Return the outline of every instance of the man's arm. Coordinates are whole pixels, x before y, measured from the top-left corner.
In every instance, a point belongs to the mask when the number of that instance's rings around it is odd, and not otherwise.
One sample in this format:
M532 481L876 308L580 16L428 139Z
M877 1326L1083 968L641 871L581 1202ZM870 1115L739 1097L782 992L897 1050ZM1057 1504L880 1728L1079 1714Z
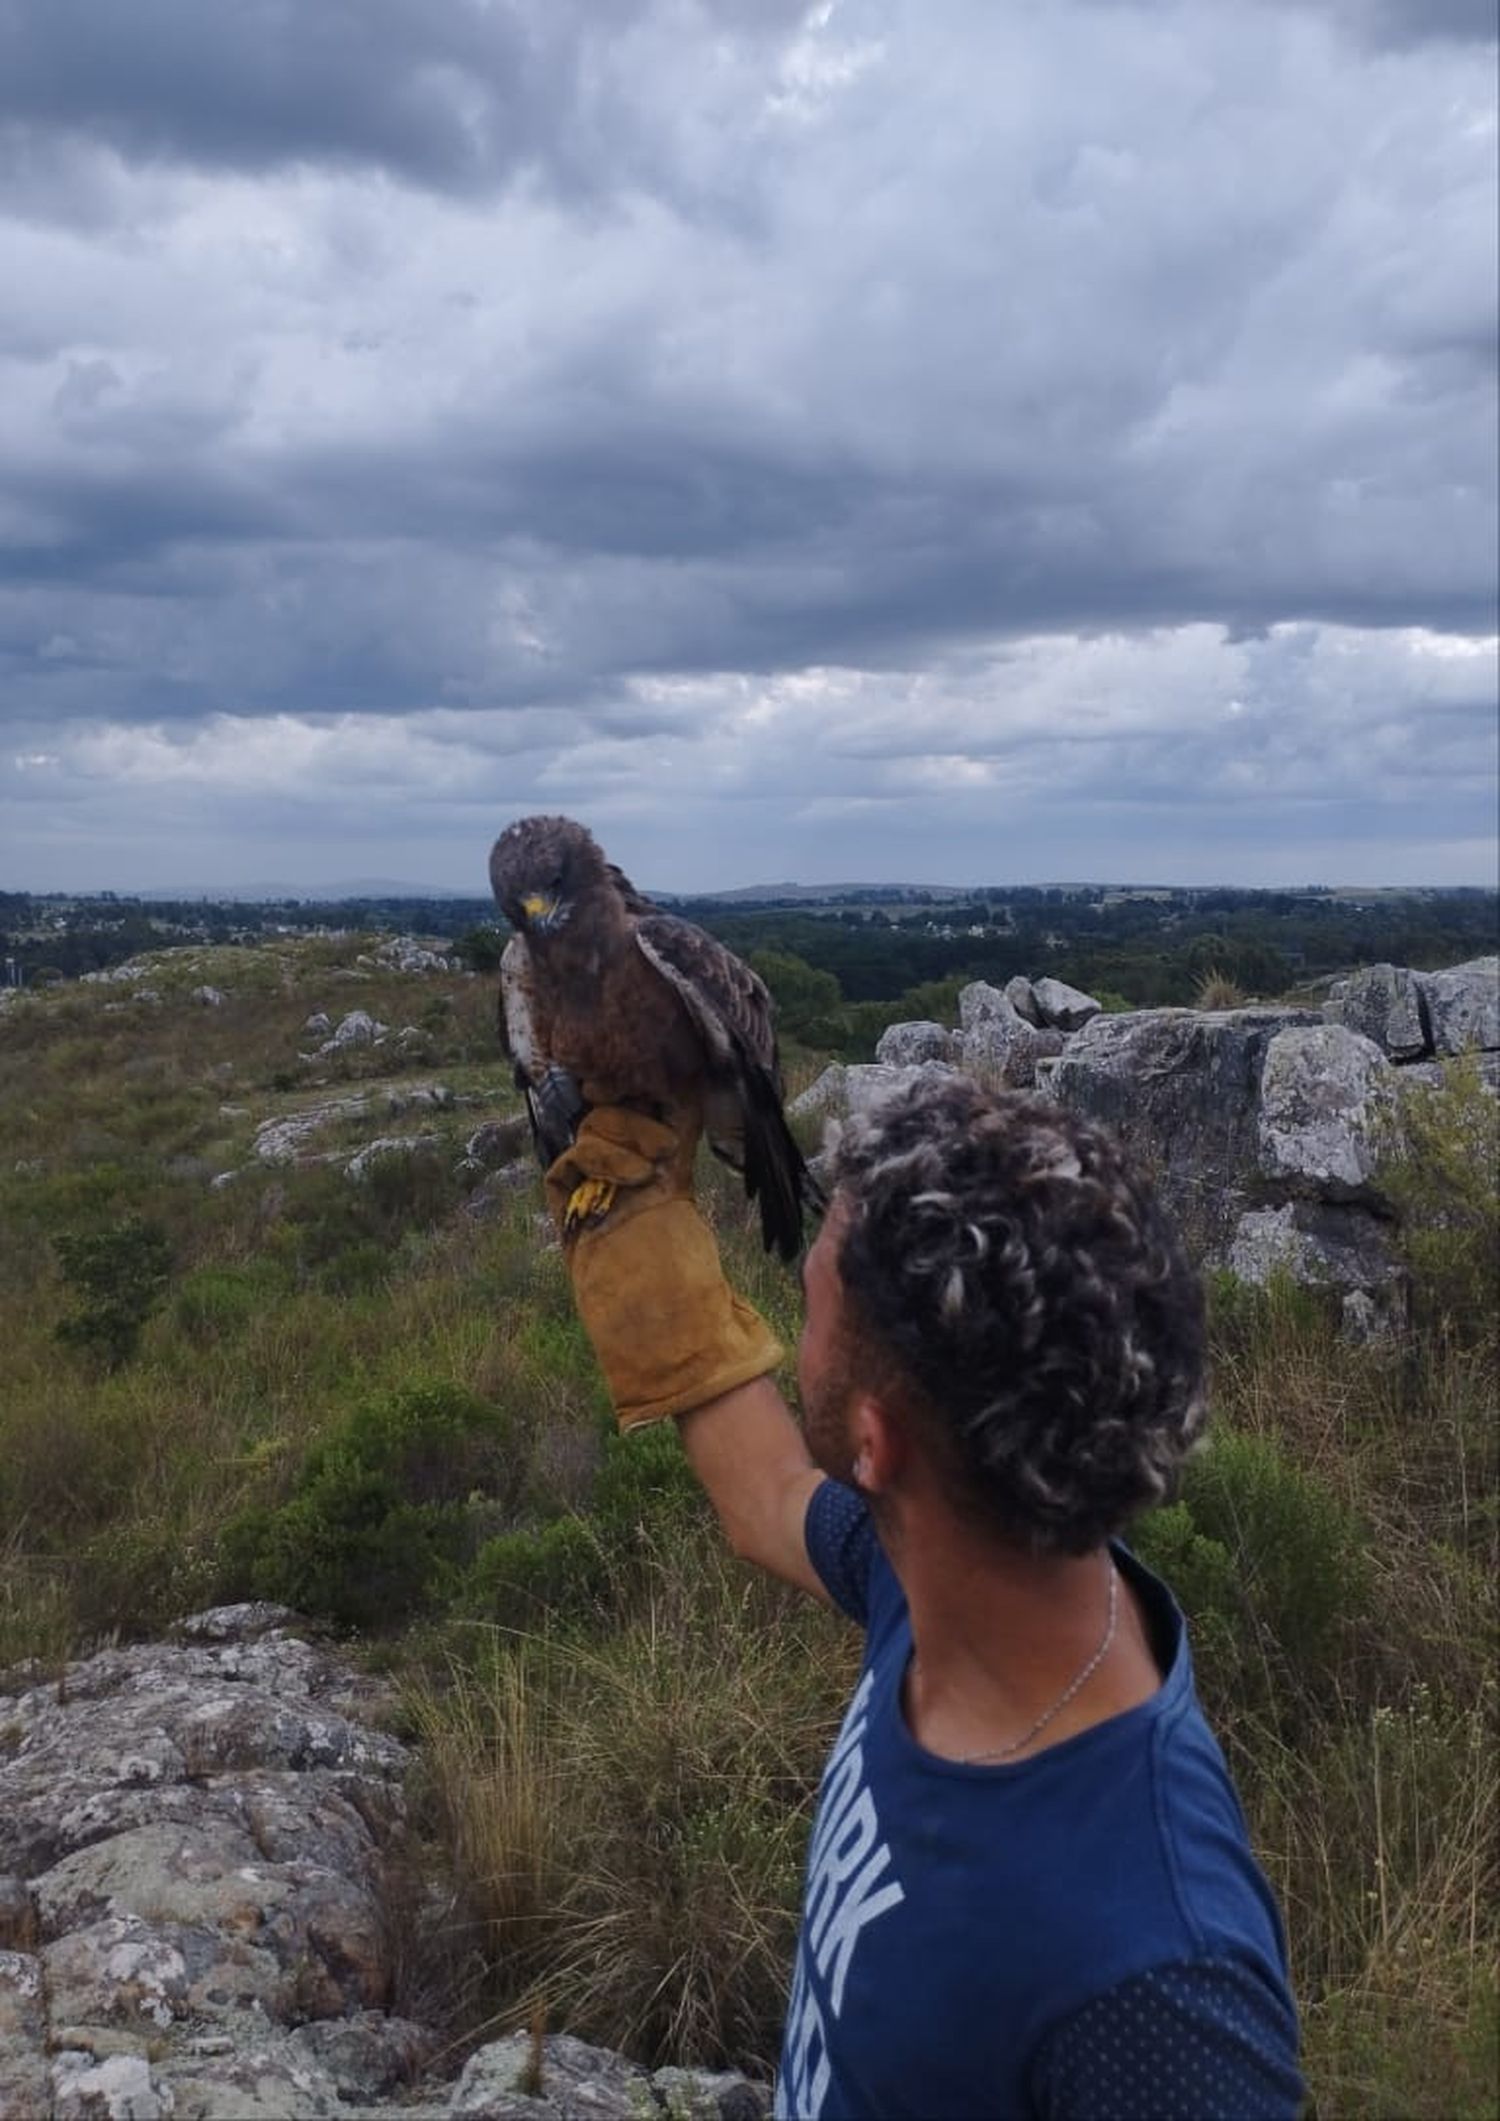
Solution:
M809 1499L825 1477L812 1462L801 1431L770 1376L759 1376L678 1417L679 1431L690 1463L709 1496L734 1553L829 1603L828 1594L808 1555L804 1529Z

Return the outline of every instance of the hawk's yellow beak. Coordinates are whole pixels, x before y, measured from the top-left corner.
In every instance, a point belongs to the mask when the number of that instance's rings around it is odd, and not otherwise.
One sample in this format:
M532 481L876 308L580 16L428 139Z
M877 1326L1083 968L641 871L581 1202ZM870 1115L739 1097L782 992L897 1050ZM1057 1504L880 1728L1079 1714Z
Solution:
M555 901L550 900L540 894L531 894L522 898L521 903L522 909L529 920L538 920L548 918L555 910Z

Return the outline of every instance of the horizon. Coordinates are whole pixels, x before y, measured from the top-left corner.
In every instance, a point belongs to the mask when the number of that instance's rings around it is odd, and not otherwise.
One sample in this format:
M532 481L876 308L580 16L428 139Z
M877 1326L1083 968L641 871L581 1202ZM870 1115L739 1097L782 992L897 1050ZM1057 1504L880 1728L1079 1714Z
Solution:
M1443 882L1417 879L1381 882L1344 878L1329 883L1307 879L1248 883L1229 878L1185 881L1159 876L1133 878L1102 874L1090 877L1052 876L1038 879L842 878L819 881L788 879L723 887L680 886L654 881L641 887L648 895L683 900L724 899L768 899L795 894L830 898L846 893L895 892L988 893L1038 890L1214 893L1218 891L1332 895L1476 893L1500 897L1500 880ZM39 889L0 883L0 893L39 899L113 900L142 903L165 901L212 904L350 903L387 898L493 904L491 893L391 879L351 878L315 885L260 883L221 886L129 887L117 885Z

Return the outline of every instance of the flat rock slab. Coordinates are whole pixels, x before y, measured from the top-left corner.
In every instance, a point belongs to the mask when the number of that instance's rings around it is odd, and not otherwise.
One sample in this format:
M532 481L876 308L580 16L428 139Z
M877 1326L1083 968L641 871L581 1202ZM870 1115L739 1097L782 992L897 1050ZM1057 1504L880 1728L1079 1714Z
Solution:
M540 2044L518 2035L477 2050L455 2082L430 2072L437 2042L423 2026L389 2012L391 1932L383 1896L382 1846L399 1817L407 1749L374 1724L388 1698L320 1646L300 1639L285 1608L249 1603L192 1616L168 1643L105 1651L44 1682L32 1671L0 1681L0 2081L0 2121L408 2121L427 2115L503 2121L765 2121L771 2090L732 2073L647 2069L562 2034Z
M390 1990L380 1842L401 1815L406 1748L372 1724L386 1697L319 1646L290 1633L282 1609L247 1604L194 1617L173 1642L104 1651L44 1683L8 1681L0 1705L9 1743L0 1762L0 1857L7 1938L31 1940L33 1950L0 1952L0 2115L229 2117L345 2113L349 2096L377 2095L414 2070L425 2036L380 2011ZM310 2028L328 2019L345 2030L321 2046Z

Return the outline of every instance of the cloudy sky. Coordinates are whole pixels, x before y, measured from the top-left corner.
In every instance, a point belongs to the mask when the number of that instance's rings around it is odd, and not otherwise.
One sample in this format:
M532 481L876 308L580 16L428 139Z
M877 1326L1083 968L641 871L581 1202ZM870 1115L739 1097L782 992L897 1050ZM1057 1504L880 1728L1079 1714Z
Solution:
M776 879L1494 882L1496 853L1496 65L1494 0L459 0L0 0L0 886L51 889L396 879L483 891L488 844L509 818L538 808L578 814L648 887L705 888Z

